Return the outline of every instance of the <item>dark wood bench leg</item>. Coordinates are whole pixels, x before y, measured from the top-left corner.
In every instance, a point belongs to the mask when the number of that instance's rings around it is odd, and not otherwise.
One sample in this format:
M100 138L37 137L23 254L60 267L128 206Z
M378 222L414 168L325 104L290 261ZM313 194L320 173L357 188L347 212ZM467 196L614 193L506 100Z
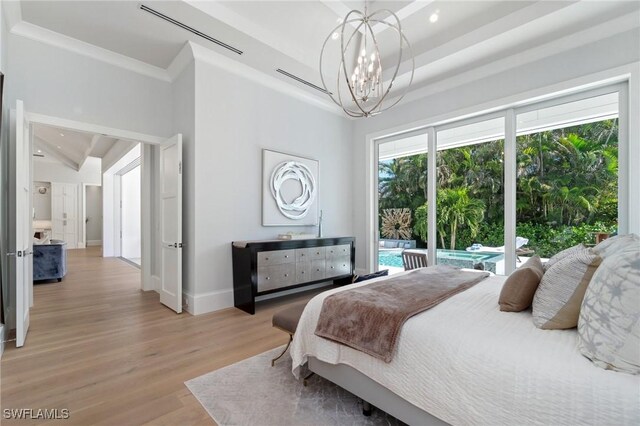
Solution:
M371 416L373 408L369 402L363 400L363 415L368 417Z
M271 364L272 368L274 366L276 361L282 357L287 351L292 341L293 337L294 336L290 334L289 336L290 338L286 346L281 354L275 358L271 360Z

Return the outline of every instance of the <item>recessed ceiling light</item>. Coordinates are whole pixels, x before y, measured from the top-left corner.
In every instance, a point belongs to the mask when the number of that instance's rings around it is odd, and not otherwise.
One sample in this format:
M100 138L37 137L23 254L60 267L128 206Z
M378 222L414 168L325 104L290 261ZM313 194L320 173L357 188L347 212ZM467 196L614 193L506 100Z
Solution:
M337 18L336 22L339 24L342 24L343 22L343 18Z
M429 19L431 23L433 23L437 22L439 18L439 14L438 11L437 11L432 14L431 14Z
M36 151L39 153L43 152L39 149Z
M58 149L61 149L61 146L57 146Z
M60 136L64 137L64 134L62 133L60 133Z
M332 39L335 40L337 40L339 37L339 33L335 32L332 35Z

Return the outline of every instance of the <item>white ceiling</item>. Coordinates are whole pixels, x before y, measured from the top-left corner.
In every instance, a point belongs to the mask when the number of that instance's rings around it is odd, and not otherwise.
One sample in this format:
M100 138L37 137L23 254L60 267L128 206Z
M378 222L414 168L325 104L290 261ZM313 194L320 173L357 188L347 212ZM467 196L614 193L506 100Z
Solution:
M280 68L320 86L318 66L320 50L325 39L349 10L362 7L363 1L189 1L52 1L22 1L20 13L23 21L143 62L157 69L166 69L188 39L289 83L296 88L326 99L326 95L274 72ZM412 45L416 61L416 73L411 90L416 96L441 82L479 67L495 67L494 72L503 71L505 59L510 58L511 66L519 60L524 61L526 51L542 50L545 55L552 55L590 41L594 37L602 38L640 26L640 1L431 1L372 1L367 5L370 11L385 8L392 9L401 18L402 28ZM139 9L140 4L144 4L193 28L243 51L241 56ZM384 61L391 61L397 53L398 42L390 29L377 34ZM403 63L397 87L408 81L409 61ZM433 23L429 19L436 12L439 19Z
M93 157L104 158L110 152L119 152L121 148L130 144L128 141L123 141L104 135L71 130L40 124L34 124L32 129L34 145L33 152L36 158L52 161L60 162L75 170L80 170L89 156Z

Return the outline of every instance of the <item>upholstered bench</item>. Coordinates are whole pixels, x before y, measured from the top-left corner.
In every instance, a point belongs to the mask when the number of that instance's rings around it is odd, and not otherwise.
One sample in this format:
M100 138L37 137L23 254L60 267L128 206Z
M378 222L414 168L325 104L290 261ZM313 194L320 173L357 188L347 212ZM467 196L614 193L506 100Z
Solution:
M272 322L273 327L275 327L289 334L289 341L281 354L272 360L271 364L274 366L276 361L284 355L288 349L291 343L301 316L307 304L307 301L305 301L288 306L278 311L273 315Z
M276 361L284 355L288 349L292 341L302 314L308 302L306 301L290 305L276 312L272 318L272 326L282 330L289 334L289 341L281 354L272 360L271 364L274 366ZM381 277L388 275L388 270L382 270L374 273L360 276L356 275L353 278L352 282L355 283Z

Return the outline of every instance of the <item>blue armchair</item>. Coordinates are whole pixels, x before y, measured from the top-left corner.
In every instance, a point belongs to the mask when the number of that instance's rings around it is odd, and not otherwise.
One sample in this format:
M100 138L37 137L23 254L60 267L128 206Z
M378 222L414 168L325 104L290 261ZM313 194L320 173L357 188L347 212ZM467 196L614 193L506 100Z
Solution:
M66 247L66 242L59 240L51 240L50 244L33 245L33 281L57 279L58 282L61 282L67 271L66 258L67 258Z

